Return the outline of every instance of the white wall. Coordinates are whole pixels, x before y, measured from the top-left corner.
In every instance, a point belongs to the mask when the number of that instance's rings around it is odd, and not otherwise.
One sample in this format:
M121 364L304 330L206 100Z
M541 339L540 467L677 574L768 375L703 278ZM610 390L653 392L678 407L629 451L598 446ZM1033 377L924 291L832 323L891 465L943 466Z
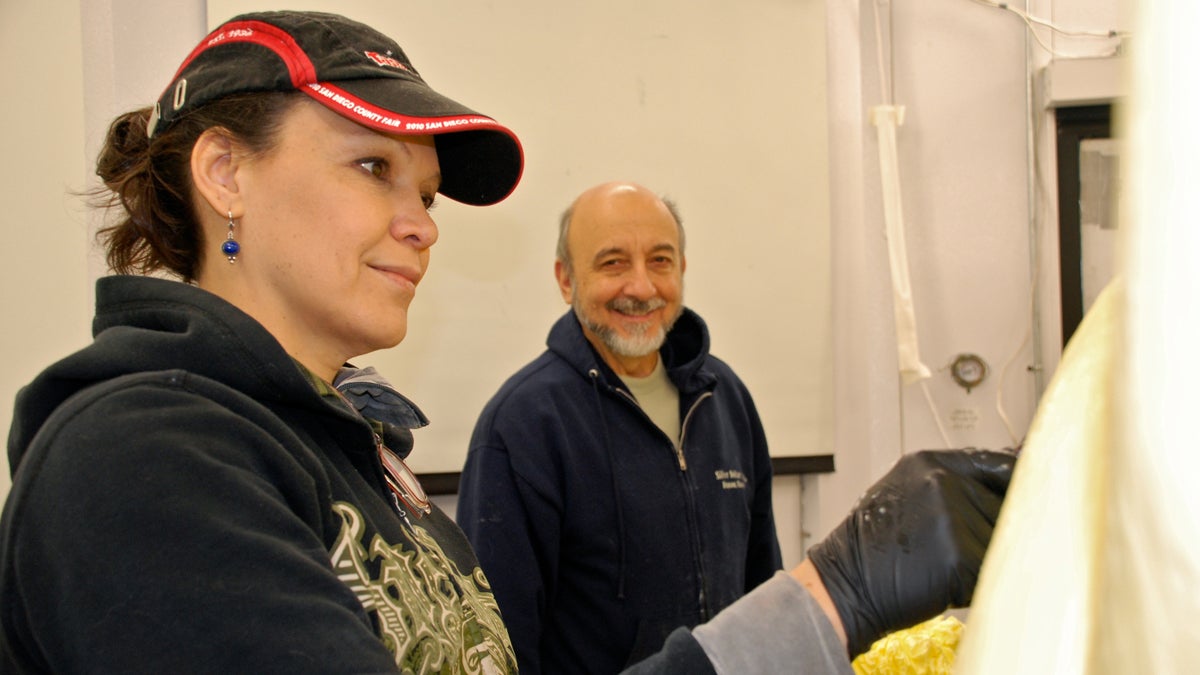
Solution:
M615 0L601 4L519 0L501 4L381 3L364 0L208 0L210 26L238 12L285 7L336 11L370 24L395 37L430 85L511 126L521 138L528 162L522 183L506 202L480 210L443 200L435 212L441 235L412 310L408 336L400 347L361 358L395 381L429 414L433 424L419 432L412 464L420 472L459 471L477 414L503 380L542 351L550 324L566 310L552 273L558 215L580 190L602 181L628 177L674 197L682 210L687 234L686 302L711 324L714 352L731 363L756 396L774 455L824 454L831 447L828 218L825 144L823 1L781 3L770 0L679 2L672 0Z
M94 279L104 271L103 261L90 243L99 218L78 194L94 186L94 157L113 116L155 99L193 43L205 32L202 3L154 3L143 0L84 0L80 2L24 3L13 0L0 0L0 63L11 64L0 72L0 88L7 102L0 116L0 203L5 204L4 229L15 250L0 271L0 310L5 318L0 331L0 353L13 355L0 378L0 428L8 432L15 393L47 365L90 342ZM0 464L0 495L6 495L11 484L6 453Z
M8 356L0 381L0 427L7 437L15 391L53 360L89 341L91 279L88 274L86 220L82 202L66 195L86 186L82 100L81 31L78 5L66 2L36 3L0 0L0 91L4 100L0 138L0 220L10 250L0 268L0 352ZM0 494L6 494L10 484L6 458L0 467Z
M830 0L825 5L763 2L763 10L806 21L827 19L828 123L824 121L825 94L818 85L800 91L807 104L743 119L748 124L802 127L813 133L799 150L751 146L737 166L703 164L703 178L671 186L671 167L701 163L693 156L664 154L646 172L598 129L581 135L554 117L550 103L562 82L536 66L539 58L552 63L558 52L521 58L520 78L550 82L533 102L483 106L504 94L501 80L466 97L508 123L523 115L539 115L525 132L530 165L522 190L543 183L549 196L495 208L502 220L545 222L547 242L539 244L457 221L482 212L447 205L435 275L450 293L494 293L496 313L487 319L498 366L487 376L495 382L537 351L546 325L560 309L549 272L554 215L577 188L617 173L635 174L679 196L692 224L738 187L745 217L690 229L690 280L698 266L725 266L725 273L688 287L701 312L736 317L715 327L717 352L730 357L757 393L787 383L752 355L758 338L785 339L790 336L760 329L762 322L781 312L832 312L829 335L797 335L832 395L813 403L816 413L772 407L772 396L758 394L769 423L798 426L770 437L782 454L835 451L838 473L805 480L803 528L819 537L836 523L861 490L904 451L944 444L920 389L898 380L875 142L865 111L880 100L875 45L874 1ZM1032 347L1022 342L1030 324L1031 273L1026 82L1049 58L1028 44L1024 24L1005 13L967 0L881 1L885 69L893 73L894 100L909 112L898 137L905 217L922 356L935 373L927 384L939 415L975 419L974 428L948 428L951 445L1008 446L1012 439L994 409L1001 366L1014 357L1003 396L1013 429L1022 435L1036 403ZM46 364L87 341L95 258L88 255L86 221L78 202L63 194L87 185L97 136L114 113L154 97L207 21L205 2L172 3L170 11L149 2L22 3L0 0L0 59L29 65L27 69L4 68L0 82L11 103L0 112L0 188L12 253L3 274L1 348L13 356L0 381L0 428L7 428L14 391ZM1042 351L1047 376L1058 361L1057 274L1052 195L1035 189ZM754 246L794 246L799 264L818 264L828 244L832 298L798 296L781 305L777 292L788 287L790 269L764 269L755 263ZM784 64L754 59L736 61L766 99L813 80L804 69L824 61L824 47ZM1036 2L1030 12L1072 28L1121 28L1115 0ZM802 553L798 480L785 477L776 488L779 525L791 562ZM412 56L435 85L458 92L453 67L435 71L443 21L418 22L426 42ZM963 350L981 354L994 370L984 385L967 395L940 368ZM748 166L798 156L789 176L795 190L762 190L748 178ZM609 144L611 166L541 168L549 158L592 143ZM701 84L711 58L746 58L737 43L722 42L709 51L691 44L686 52ZM521 46L521 41L502 32L460 58L488 62ZM1045 173L1054 160L1046 113L1035 113L1035 163ZM778 223L825 219L831 225L825 241L778 232ZM516 259L510 266L466 267L453 261L482 247ZM414 320L435 326L454 306L431 301L415 305ZM708 136L696 135L697 148L726 144L740 130L727 119ZM604 44L604 34L581 22L575 32L551 37ZM543 284L545 293L507 298L516 283ZM405 361L392 377L404 383L424 366ZM438 409L454 404L417 391L438 422ZM1094 44L1056 43L1074 56L1094 53ZM54 35L54 59L31 58L46 50L44 35ZM477 28L495 15L454 16ZM738 34L748 44L769 38L746 28ZM774 234L750 238L747 223L769 228ZM414 9L431 17L447 10L428 4ZM462 340L462 336L430 334L416 340ZM0 472L0 495L7 491L7 471ZM628 21L645 17L630 3ZM537 339L510 336L528 327ZM119 86L106 71L131 79ZM816 124L804 116L820 105ZM89 108L79 105L86 85ZM653 12L649 20L674 25Z
M823 454L831 447L828 215L825 128L822 1L725 3L627 2L565 5L534 0L500 6L485 2L451 8L435 3L189 1L165 5L138 0L81 1L82 53L67 62L85 70L63 94L67 107L85 115L70 125L84 135L64 145L83 186L107 123L115 114L155 99L182 58L210 26L238 12L276 7L333 9L370 23L397 37L433 86L513 126L525 145L527 168L522 185L510 199L496 207L477 209L444 201L436 212L442 235L413 311L409 335L402 347L362 359L389 375L430 414L434 425L421 432L413 463L418 471L457 471L477 412L504 378L540 351L550 323L565 309L552 278L552 262L557 215L579 190L612 177L638 180L677 198L687 222L689 262L687 300L713 327L714 352L730 361L755 393L775 455ZM73 296L77 304L69 313L78 327L68 344L29 351L38 336L18 331L11 352L28 354L29 372L5 375L5 386L14 391L41 367L86 342L92 278L102 273L100 261L92 254ZM799 478L780 478L780 529L791 563L801 556ZM46 314L39 304L11 295L15 316ZM85 216L72 234L81 259L86 255ZM61 190L50 189L43 200L57 205L65 201ZM59 20L38 16L49 27Z
M817 539L834 526L865 487L885 471L902 452L945 446L1008 447L1022 439L1040 395L1038 379L1028 368L1040 362L1046 379L1057 364L1061 341L1058 298L1057 224L1054 200L1054 152L1051 116L1026 94L1050 55L1031 41L1024 22L1013 14L969 0L906 1L828 0L827 12L834 356L835 474L805 479L805 529ZM926 382L932 406L920 384L903 385L899 379L876 137L867 115L870 108L888 99L905 107L907 117L898 131L898 153L906 237L921 356L933 373ZM1029 14L1073 30L1122 29L1115 0L1059 0L1028 3ZM954 383L945 367L963 351L979 355L991 366L991 376L969 393ZM1111 48L1113 40L1068 40L1040 31L1061 57L1093 55ZM1040 349L1035 359L1034 330L1040 332ZM1001 393L1007 426L996 403ZM1003 388L1000 373L1010 361Z

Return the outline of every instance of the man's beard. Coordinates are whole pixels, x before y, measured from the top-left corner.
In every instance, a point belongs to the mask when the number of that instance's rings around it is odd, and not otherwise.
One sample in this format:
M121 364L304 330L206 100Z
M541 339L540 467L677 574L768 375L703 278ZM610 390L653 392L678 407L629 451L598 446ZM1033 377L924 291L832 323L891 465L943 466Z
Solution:
M640 357L648 355L660 349L672 327L682 313L682 304L677 310L664 324L631 326L629 335L622 334L612 327L595 322L589 317L574 291L572 297L572 307L581 324L598 337L614 354L624 357ZM661 298L654 298L648 301L640 301L633 298L623 296L611 300L605 304L606 309L619 313L634 314L644 314L664 307L667 303Z

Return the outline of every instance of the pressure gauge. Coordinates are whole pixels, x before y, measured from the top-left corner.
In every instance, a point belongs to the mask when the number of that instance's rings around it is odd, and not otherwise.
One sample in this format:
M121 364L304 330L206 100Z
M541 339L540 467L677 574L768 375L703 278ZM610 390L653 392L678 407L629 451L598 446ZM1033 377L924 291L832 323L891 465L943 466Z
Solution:
M971 389L979 385L987 376L988 368L982 358L974 354L965 353L957 356L950 368L953 379L969 393Z

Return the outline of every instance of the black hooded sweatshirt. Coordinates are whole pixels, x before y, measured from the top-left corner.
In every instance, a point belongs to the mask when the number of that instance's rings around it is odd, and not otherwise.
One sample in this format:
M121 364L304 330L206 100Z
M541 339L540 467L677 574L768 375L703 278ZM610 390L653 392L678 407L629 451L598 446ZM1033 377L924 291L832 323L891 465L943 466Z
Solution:
M93 344L48 368L18 395L8 448L14 483L0 522L0 670L7 672L367 673L372 672L467 672L486 660L499 672L515 672L513 651L488 585L462 532L435 505L429 514L417 514L392 497L381 470L376 429L333 391L323 392L260 324L225 301L194 286L161 279L113 276L99 280ZM402 456L411 448L411 432L387 426L381 440ZM408 417L424 419L414 407Z

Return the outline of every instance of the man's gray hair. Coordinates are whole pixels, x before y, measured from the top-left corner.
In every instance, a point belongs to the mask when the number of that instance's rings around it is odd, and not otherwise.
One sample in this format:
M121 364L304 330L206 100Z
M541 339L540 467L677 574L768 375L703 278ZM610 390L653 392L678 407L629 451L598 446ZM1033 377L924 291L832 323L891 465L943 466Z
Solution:
M556 251L556 259L564 265L569 277L573 277L573 269L567 243L569 227L575 211L574 201L560 216L559 229ZM671 198L664 196L659 196L660 201L664 204L676 223L678 228L680 254L684 254L685 242L685 234L681 215L676 204Z

